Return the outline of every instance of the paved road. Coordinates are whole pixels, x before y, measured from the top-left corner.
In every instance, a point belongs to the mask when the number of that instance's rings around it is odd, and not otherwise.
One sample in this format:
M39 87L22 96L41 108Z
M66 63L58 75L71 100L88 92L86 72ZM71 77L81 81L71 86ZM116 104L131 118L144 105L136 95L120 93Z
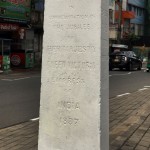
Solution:
M40 92L40 74L33 74L29 72L30 73L23 74L25 73L18 73L11 75L2 75L0 74L0 122L0 128L4 127L24 121L26 121L32 118L35 118L39 116L39 112ZM110 92L110 98L115 97L119 95L127 93L131 93L139 90L140 89L146 88L146 86L150 86L150 73L144 72L144 70L138 71L126 72L128 71L120 71L116 70L118 71L110 71L110 87L109 85Z
M122 95L122 94L134 92L140 89L142 89L148 86L150 86L150 73L145 72L144 68L143 70L139 71L134 71L130 72L126 71L120 71L116 70L114 71L110 71L109 82L109 87L110 91L109 96L110 98L115 97L118 95Z
M40 92L40 75L38 74L34 74L30 73L26 74L20 73L15 73L17 74L9 75L1 75L0 73L0 128L6 127L17 123L26 121L30 119L35 118L39 116L39 112Z

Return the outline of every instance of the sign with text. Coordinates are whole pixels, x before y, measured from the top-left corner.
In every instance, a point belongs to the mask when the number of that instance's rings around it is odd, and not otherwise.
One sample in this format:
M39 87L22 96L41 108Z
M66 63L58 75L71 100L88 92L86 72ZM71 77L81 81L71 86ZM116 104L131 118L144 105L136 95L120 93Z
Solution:
M30 18L30 10L31 0L2 0L4 1L0 1L0 17L10 19L13 21L15 20L28 21Z
M44 30L42 60L42 78L41 91L40 120L38 150L92 150L100 150L101 148L101 130L105 126L101 126L101 122L100 118L103 118L101 114L101 109L103 105L101 102L102 96L108 93L103 94L102 90L108 91L104 86L105 84L101 87L102 82L105 82L107 77L101 76L107 69L107 63L104 61L107 60L105 49L108 50L108 37L104 35L108 35L108 26L106 12L108 11L104 0L46 0L44 15ZM104 149L109 149L103 141ZM108 100L104 98L105 102ZM104 68L100 67L104 65Z
M0 32L1 30L6 31L14 31L18 30L19 26L15 24L10 24L4 23L0 23Z

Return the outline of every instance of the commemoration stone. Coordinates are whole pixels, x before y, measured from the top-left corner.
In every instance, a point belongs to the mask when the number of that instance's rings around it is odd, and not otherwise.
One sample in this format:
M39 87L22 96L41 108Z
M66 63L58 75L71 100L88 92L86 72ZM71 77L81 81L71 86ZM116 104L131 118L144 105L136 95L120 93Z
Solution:
M100 49L101 45L100 41L101 35L101 4L99 0L46 0L45 3L44 28L43 47L42 75L40 115L39 138L38 150L100 150L101 133L100 118L101 98L100 94L101 76L100 72L101 62L101 56Z

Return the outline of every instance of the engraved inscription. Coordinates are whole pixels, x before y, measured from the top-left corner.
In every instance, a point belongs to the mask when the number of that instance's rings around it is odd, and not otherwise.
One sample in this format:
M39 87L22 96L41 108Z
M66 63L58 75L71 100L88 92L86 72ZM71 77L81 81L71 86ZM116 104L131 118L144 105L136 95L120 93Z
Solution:
M83 14L78 14L74 15L70 14L72 15L53 15L49 16L50 21L51 20L54 19L58 19L56 20L61 19L66 19L64 20L68 19L66 20L71 19L76 19L74 20L79 19L91 19L95 17L95 15L93 14L87 15L85 14L81 15Z
M86 70L94 70L95 68L95 62L83 61L84 62L80 61L64 61L60 60L58 61L50 61L48 62L51 68L58 69L60 69L67 68L71 70L71 69Z
M72 53L70 52L75 53L82 53L91 52L89 53L95 52L95 46L47 46L48 51L52 53L68 52Z
M84 80L79 74L75 73L66 73L68 72L58 73L57 72L53 74L52 79L51 78L52 83L58 83L73 84L83 84L86 82Z
M84 0L57 0L53 1L51 0L46 2L45 9L45 14L44 27L45 31L43 48L44 48L43 55L43 64L42 89L41 118L40 130L41 130L39 146L42 150L43 147L53 149L76 150L85 148L89 150L98 148L100 144L99 139L100 139L99 132L100 122L96 120L99 116L100 111L97 104L100 98L100 86L98 85L100 81L100 73L99 68L101 61L100 57L101 43L101 32L99 29L101 26L101 12L99 12L101 5L98 1ZM97 118L92 117L91 111ZM76 146L73 145L74 140L76 140ZM52 140L50 144L46 141ZM83 130L83 134L79 132ZM81 140L77 139L81 136Z
M67 116L65 117L60 117L60 123L62 123L64 125L77 125L79 123L79 119L74 117Z
M72 112L78 112L76 111L80 111L80 105L78 101L75 101L75 99L71 98L68 97L67 99L67 97L57 102L58 113L60 117L59 117L60 119L59 120L61 125L75 125L79 123L79 118L76 116L74 116L74 113L72 114ZM76 114L78 113L75 113L75 115Z
M75 110L78 109L79 110L80 109L79 102L67 101L61 101L59 102L58 103L58 108L61 109L71 110Z
M81 24L82 23L78 24L68 24L56 23L52 25L54 26L52 27L58 28L56 29L67 30L87 30L91 29L91 25L89 23L85 23Z
M67 62L68 66L68 67L76 69L81 69L90 70L95 69L95 62L84 61L82 62L78 61L80 62L73 61L69 61Z
M61 69L66 67L66 61L51 61L47 62L49 63L51 68L57 68L55 69L60 68L61 68Z

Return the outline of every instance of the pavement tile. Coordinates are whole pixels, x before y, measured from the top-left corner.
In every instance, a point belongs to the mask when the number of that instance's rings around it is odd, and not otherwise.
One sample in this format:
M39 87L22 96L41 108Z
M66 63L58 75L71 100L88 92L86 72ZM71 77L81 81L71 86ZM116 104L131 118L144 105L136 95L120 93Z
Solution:
M150 143L150 138L145 136L142 138L143 141L148 142Z
M126 146L126 145L122 147L118 150L133 150L135 148L131 146Z
M117 98L113 98L112 102L110 98L110 109L114 111L109 112L111 113L110 121L112 117L113 117L113 121L111 121L110 122L110 149L112 146L119 150L126 150L130 149L134 150L135 148L140 149L141 147L141 150L146 148L148 149L149 148L150 150L149 142L150 144L150 129L149 131L150 125L150 89L140 92L138 91L126 96ZM111 109L111 106L115 106L116 105L115 109L116 107L117 109L117 105L119 105L119 111L122 107L122 111L118 112L114 109ZM123 143L122 141L117 138L121 136L122 137L126 137L126 138ZM124 106L121 106L121 102L122 104ZM125 111L124 113L122 112Z
M138 145L143 146L148 148L149 146L150 148L150 142L142 140L141 140Z
M133 135L128 139L132 141L133 141L137 143L141 140L143 135L135 133L133 133Z
M145 137L150 138L150 133L146 133L145 136Z
M143 146L138 146L134 149L137 150L148 150L148 148Z
M138 128L143 130L145 131L149 130L147 129L149 128L143 125L145 124L143 124Z
M27 122L17 125L3 129L0 130L1 139L0 142L0 150L32 150L37 150L38 140L38 121L33 121L35 122L28 121L30 122Z
M136 141L129 140L123 145L127 146L134 147L138 144L137 143Z
M115 141L112 142L111 145L117 147L121 147L123 145L127 138L122 136L118 136Z
M18 145L11 147L11 149L9 150L20 150L18 149L23 150L21 149L28 150L26 148L24 149L25 148L20 145ZM7 150L8 150L8 149L7 148Z
M134 132L134 136L141 137L144 135L146 131L142 129L138 129Z
M150 127L150 123L146 122L145 122L141 125L144 127L148 129Z
M111 145L109 149L112 150L119 150L118 147L116 147Z

